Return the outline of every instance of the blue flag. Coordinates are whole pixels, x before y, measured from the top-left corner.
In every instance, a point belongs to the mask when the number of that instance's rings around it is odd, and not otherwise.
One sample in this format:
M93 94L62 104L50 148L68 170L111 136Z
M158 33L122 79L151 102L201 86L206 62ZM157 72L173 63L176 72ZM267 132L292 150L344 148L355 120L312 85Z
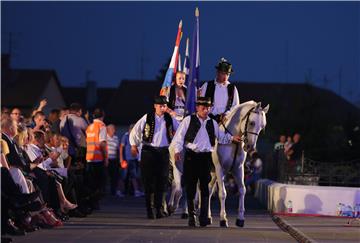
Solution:
M193 34L192 46L190 63L190 67L188 83L186 101L185 107L186 111L186 116L195 112L195 104L197 96L197 87L199 79L200 58L199 39L199 12L198 8L196 8L195 13L196 21Z

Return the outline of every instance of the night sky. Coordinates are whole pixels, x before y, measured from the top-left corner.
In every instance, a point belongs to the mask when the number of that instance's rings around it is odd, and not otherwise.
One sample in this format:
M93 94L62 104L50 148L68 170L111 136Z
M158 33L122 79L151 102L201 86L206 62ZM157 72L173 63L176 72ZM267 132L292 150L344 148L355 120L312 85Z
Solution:
M222 56L233 63L235 72L229 79L236 81L263 82L304 82L306 75L312 84L339 92L350 101L360 102L360 2L105 2L1 2L2 53L9 52L9 33L12 32L12 67L17 68L37 68L56 69L62 84L68 86L84 85L86 70L90 70L89 78L98 82L99 86L117 86L122 79L146 79L153 80L172 54L179 20L183 19L183 29L184 33L181 45L181 56L184 54L186 37L191 36L195 23L194 10L197 5L200 11L200 45L201 65L200 74L201 80L209 80L214 78L214 66Z

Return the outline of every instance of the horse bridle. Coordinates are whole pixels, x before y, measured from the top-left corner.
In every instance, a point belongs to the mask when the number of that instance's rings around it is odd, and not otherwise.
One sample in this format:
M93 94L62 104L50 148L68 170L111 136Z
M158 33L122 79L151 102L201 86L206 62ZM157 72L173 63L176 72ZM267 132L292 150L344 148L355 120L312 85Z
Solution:
M253 110L256 108L254 107L250 109L244 118L242 118L240 126L240 130L241 140L245 142L243 143L247 144L248 140L247 138L247 134L251 134L257 136L259 136L259 133L252 132L247 130L248 126L249 118L251 113L255 113L259 114L259 112ZM221 124L224 128L226 132L233 136L233 135L230 130L226 127L224 123L221 120ZM241 130L241 125L244 119L246 119L245 124L245 128L243 133Z

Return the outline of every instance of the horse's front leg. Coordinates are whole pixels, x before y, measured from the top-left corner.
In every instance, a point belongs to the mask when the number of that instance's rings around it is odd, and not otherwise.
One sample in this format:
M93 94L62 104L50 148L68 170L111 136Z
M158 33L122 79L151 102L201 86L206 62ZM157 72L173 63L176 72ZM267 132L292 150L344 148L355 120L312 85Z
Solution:
M244 181L244 164L246 156L246 153L243 153L237 161L237 162L232 172L235 180L237 184L239 192L239 197L238 216L236 221L236 225L239 227L243 227L245 219L244 215L245 211L245 199L246 189Z
M178 207L179 206L179 202L182 196L181 177L182 176L181 172L177 169L175 165L173 167L173 178L171 195L170 196L168 206L168 211L170 215L173 214Z
M215 166L218 188L218 193L220 204L220 226L223 227L228 227L228 223L225 207L225 203L226 197L227 195L224 181L224 177L225 177L223 169L219 163Z
M211 206L211 200L212 196L215 191L216 187L216 174L217 173L213 172L211 174L211 181L209 183L209 197L208 201L209 199L208 206L209 204L208 211L208 224L212 224Z

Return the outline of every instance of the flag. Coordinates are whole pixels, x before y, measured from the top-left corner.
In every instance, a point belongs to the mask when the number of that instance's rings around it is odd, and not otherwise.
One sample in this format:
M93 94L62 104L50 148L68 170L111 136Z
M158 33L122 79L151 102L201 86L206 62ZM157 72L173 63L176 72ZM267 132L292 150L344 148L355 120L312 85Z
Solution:
M171 60L163 82L162 87L160 91L160 95L163 95L167 97L168 98L169 97L170 89L172 83L173 77L177 70L177 66L180 42L182 34L181 28L182 30L182 20L180 20L178 28L178 31L175 45Z
M181 64L181 56L179 52L178 59L178 63L177 67L178 67L177 71L182 71Z
M190 64L189 78L188 82L187 93L186 102L185 106L187 115L192 113L195 112L195 105L197 94L197 83L199 80L200 57L199 40L199 12L198 8L196 8L195 13L196 20L193 35L192 46Z
M185 85L188 86L189 66L190 68L189 52L189 38L187 38L186 43L185 57L184 60L183 71L186 75L185 76Z

